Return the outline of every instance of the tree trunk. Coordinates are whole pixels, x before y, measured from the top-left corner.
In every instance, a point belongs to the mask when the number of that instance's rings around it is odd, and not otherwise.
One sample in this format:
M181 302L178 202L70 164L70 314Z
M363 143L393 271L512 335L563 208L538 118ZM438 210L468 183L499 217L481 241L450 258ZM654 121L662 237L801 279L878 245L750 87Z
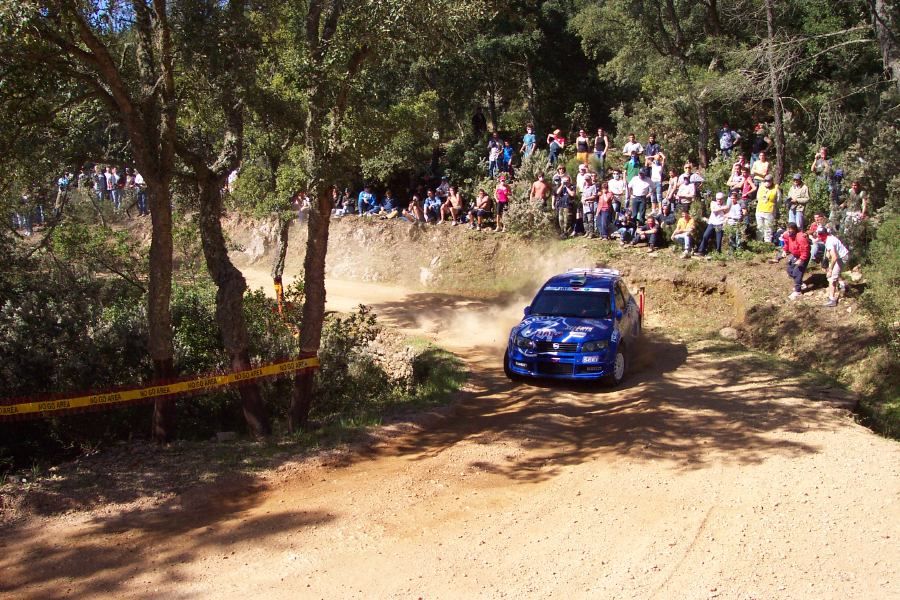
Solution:
M225 349L229 357L232 368L235 372L252 368L248 351L249 337L243 310L243 297L247 288L245 279L230 259L221 225L222 203L221 188L227 175L216 177L210 173L198 174L198 183L200 194L200 226L201 240L208 271L218 288L216 298L216 319ZM244 415L250 432L257 438L271 435L271 428L257 381L250 380L238 386Z
M698 127L698 160L700 167L704 168L708 167L709 161L709 126L708 105L704 102L698 101L697 105Z
M538 132L538 127L536 101L536 94L532 69L532 65L530 60L526 58L526 97L528 114L533 127L533 131Z
M291 219L284 215L280 215L281 220L278 237L278 246L272 270L272 276L273 280L281 279L283 276L288 248Z
M773 0L765 0L767 27L767 47L766 51L769 70L770 93L773 104L773 110L775 133L776 157L776 167L774 177L775 182L780 185L783 179L785 160L785 136L783 122L783 110L779 90L779 82L775 67L774 53L775 33L775 17Z
M154 380L163 384L175 376L172 323L170 305L172 290L173 253L171 197L168 185L155 180L148 182L148 202L151 212L152 235L149 253L148 309L149 349L154 369ZM174 433L174 400L162 398L155 402L152 430L154 440L163 443L170 441Z
M307 247L304 263L304 285L305 299L302 311L302 322L300 340L300 354L314 354L318 352L321 340L325 311L326 292L325 287L325 267L331 211L330 190L323 187L317 194L317 199L309 214ZM289 420L291 431L297 431L307 427L312 402L314 371L299 372L295 377L293 395L289 413Z
M498 131L498 120L496 100L495 87L493 80L488 81L488 105L490 117L490 123L491 131L494 132Z
M880 46L884 67L893 81L896 90L900 92L900 39L898 39L898 27L900 27L900 4L890 0L869 0L869 6L873 22L875 34Z

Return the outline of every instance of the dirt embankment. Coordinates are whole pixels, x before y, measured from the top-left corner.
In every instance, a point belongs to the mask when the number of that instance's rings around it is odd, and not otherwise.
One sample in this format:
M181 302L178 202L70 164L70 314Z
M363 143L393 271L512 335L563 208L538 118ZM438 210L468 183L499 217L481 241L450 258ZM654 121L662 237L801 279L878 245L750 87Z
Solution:
M808 278L815 288L797 303L786 300L791 288L782 264L768 264L764 257L738 261L683 260L669 249L648 256L643 249L620 248L617 244L581 239L564 241L524 239L511 235L472 231L464 227L438 226L416 227L404 222L348 217L333 223L329 240L328 276L336 280L384 283L417 290L491 298L517 303L530 298L539 283L554 274L573 267L607 265L621 270L633 287L646 287L650 324L707 334L727 326L735 328L741 343L780 357L801 362L842 381L861 394L871 393L880 373L891 362L885 345L857 302L863 286L851 286L838 309L823 308L825 280L822 270L812 270ZM227 227L240 250L232 254L238 266L262 273L268 268L276 229L271 223L248 221L234 216ZM292 274L302 271L306 228L296 222L292 228L287 273ZM251 278L251 284L270 288L270 281L265 276Z

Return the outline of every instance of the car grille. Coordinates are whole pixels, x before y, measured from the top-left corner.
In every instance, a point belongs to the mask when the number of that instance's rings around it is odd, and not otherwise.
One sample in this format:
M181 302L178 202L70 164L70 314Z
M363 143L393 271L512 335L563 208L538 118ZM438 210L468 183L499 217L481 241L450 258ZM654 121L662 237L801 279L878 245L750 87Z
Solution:
M552 352L573 353L577 352L578 344L576 343L558 343L543 341L536 342L536 350L539 352Z
M536 366L538 374L553 375L573 375L573 365L566 363L548 363L538 362Z

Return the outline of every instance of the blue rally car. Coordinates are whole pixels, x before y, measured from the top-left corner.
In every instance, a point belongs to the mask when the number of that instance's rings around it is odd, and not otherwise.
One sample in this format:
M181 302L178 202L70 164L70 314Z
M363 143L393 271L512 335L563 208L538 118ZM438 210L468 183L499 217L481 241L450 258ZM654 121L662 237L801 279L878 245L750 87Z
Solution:
M530 377L588 380L600 379L612 385L620 383L626 375L630 353L640 336L642 324L642 310L623 282L618 271L610 269L575 269L553 277L545 283L525 311L524 319L511 330L504 360L504 371L510 379Z

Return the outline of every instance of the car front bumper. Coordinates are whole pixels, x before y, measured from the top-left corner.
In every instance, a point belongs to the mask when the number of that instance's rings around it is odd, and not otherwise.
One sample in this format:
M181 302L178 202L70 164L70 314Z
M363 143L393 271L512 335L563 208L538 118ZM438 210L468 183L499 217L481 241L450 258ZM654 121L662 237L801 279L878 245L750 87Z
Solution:
M590 380L599 379L611 373L614 365L606 361L605 353L601 354L546 354L542 353L526 354L515 348L507 348L507 361L509 370L516 375L538 378L548 378L572 380Z

